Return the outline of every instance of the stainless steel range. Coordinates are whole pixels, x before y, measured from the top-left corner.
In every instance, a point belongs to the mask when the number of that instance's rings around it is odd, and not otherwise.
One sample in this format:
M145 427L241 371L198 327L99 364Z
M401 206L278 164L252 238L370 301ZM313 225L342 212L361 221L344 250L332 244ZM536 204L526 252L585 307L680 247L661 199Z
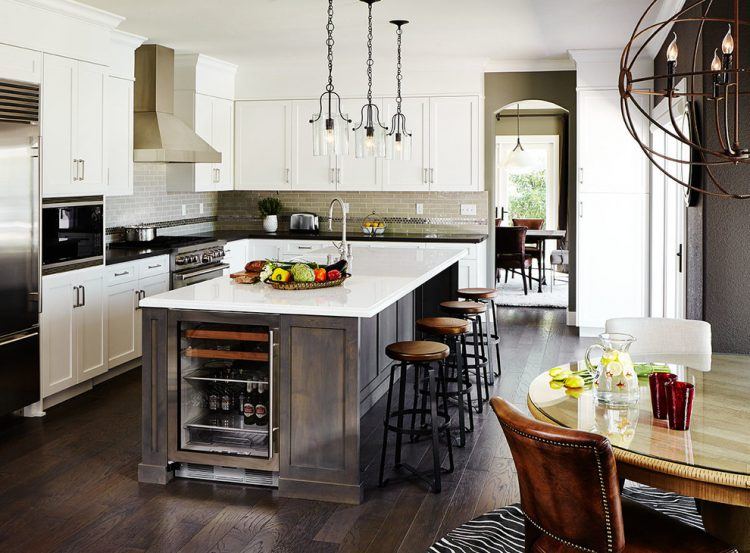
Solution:
M173 289L180 288L218 277L223 276L225 270L229 269L229 264L221 262L225 257L224 246L227 241L219 240L208 242L178 246L173 249L170 257L171 285Z

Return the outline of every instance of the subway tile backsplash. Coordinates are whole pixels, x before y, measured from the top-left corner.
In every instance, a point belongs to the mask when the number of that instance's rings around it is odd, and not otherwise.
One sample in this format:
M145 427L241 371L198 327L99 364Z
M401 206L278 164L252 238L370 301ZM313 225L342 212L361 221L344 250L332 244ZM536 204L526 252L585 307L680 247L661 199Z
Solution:
M487 233L488 197L486 192L273 192L240 191L195 193L181 193L167 192L166 179L166 165L136 163L134 167L134 192L132 196L107 198L107 227L111 231L123 226L142 223L153 224L162 228L161 234L183 233L209 230L213 227L221 229L255 229L261 227L262 221L257 206L258 199L272 195L278 196L282 203L281 225L285 227L292 212L312 212L321 216L321 225L326 221L330 201L335 197L340 197L350 205L349 220L354 228L367 216L374 212L384 219L390 229L402 232L474 232ZM476 204L477 215L461 216L460 204ZM423 214L416 214L417 203L423 204ZM341 212L337 209L334 216L338 219ZM187 214L181 213L183 204ZM203 203L203 213L199 212Z

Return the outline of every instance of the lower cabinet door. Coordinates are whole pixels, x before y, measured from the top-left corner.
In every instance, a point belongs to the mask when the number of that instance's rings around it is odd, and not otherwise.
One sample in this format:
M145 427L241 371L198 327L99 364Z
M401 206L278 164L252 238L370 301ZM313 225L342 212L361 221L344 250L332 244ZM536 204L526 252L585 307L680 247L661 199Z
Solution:
M75 327L77 351L77 370L78 382L82 382L106 372L108 367L107 358L107 305L104 281L104 271L98 267L94 269L81 271L79 280L81 289L80 307L75 309Z
M230 274L243 271L245 266L250 259L248 255L248 244L249 240L243 239L244 240L239 240L228 242L224 248L225 254L224 262L230 265L228 270Z
M112 368L138 357L138 349L140 345L136 338L136 317L140 318L136 310L138 302L137 298L139 289L136 280L112 286L107 288L108 319L108 368Z
M477 280L476 261L472 260L467 261L459 261L459 288L472 288L478 286Z
M75 357L76 350L74 342L74 313L76 301L76 291L66 273L56 275L51 275L43 278L43 312L40 318L41 357L42 375L41 381L42 389L42 397L47 397L76 384L77 380Z
M138 288L141 298L148 297L169 291L170 285L170 275L168 273L138 280ZM142 353L142 312L139 307L135 311L135 353L134 357L140 357ZM136 299L136 308L138 303Z

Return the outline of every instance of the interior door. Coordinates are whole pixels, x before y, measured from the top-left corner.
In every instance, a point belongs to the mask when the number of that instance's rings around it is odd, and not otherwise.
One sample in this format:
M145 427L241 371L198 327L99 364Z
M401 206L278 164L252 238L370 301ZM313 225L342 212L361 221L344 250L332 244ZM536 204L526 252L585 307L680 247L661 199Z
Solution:
M44 138L42 159L43 191L44 196L62 196L75 194L74 187L74 179L77 166L74 161L73 126L73 113L76 70L76 60L45 54L43 68L43 85L41 89L41 111L42 133Z
M237 134L236 155L236 188L242 190L291 190L292 132L292 101L245 101L236 103L236 130ZM309 128L304 130L312 132Z
M233 119L233 101L221 98L213 98L212 131L213 147L217 150L222 153L222 160L220 164L215 164L214 168L217 170L214 189L219 191L232 190L233 188L232 160L233 156L233 136L234 132Z
M478 174L479 130L478 98L474 97L432 97L430 103L430 190L456 191L477 189L479 180Z
M79 61L76 91L76 147L77 155L81 162L80 179L76 187L76 193L81 195L94 194L103 194L105 186L104 173L104 105L105 67L98 65Z
M407 161L391 160L386 159L383 161L382 180L384 190L408 191L429 191L429 176L427 172L429 165L429 98L422 98L405 98L402 103L402 111L406 117L407 123L407 129L412 135L412 149L411 160ZM383 103L384 122L390 128L393 115L396 111L396 100L388 97Z
M379 174L379 160L375 158L359 158L354 157L355 137L352 128L359 124L360 114L363 106L367 101L364 97L355 99L346 99L342 101L342 109L353 121L348 130L349 134L350 155L338 157L336 171L337 190L353 190L376 191L381 189ZM372 100L381 110L381 123L383 119L381 102L377 99Z
M336 160L335 156L313 156L313 143L312 126L309 122L312 116L318 112L320 103L316 100L298 101L293 102L294 122L292 157L293 161L292 174L292 188L296 190L313 190L328 191L336 189L335 176ZM353 149L353 144L349 144Z

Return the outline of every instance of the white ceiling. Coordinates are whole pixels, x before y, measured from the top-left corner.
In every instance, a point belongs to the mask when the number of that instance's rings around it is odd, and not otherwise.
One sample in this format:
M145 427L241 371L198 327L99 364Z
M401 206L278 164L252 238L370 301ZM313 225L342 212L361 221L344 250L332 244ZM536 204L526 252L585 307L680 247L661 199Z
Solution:
M393 27L386 22L391 19L408 19L412 22L405 30L404 43L405 53L412 60L444 62L466 60L481 60L488 62L531 60L537 61L566 59L568 49L620 48L624 45L639 16L652 0L384 0L374 5L375 45L381 55L393 53L395 39ZM82 0L89 4L127 17L121 28L182 51L199 52L239 64L313 60L318 62L324 54L324 31L327 1L319 0ZM336 60L345 62L361 59L364 54L364 41L366 30L366 5L359 0L335 0L335 20Z

